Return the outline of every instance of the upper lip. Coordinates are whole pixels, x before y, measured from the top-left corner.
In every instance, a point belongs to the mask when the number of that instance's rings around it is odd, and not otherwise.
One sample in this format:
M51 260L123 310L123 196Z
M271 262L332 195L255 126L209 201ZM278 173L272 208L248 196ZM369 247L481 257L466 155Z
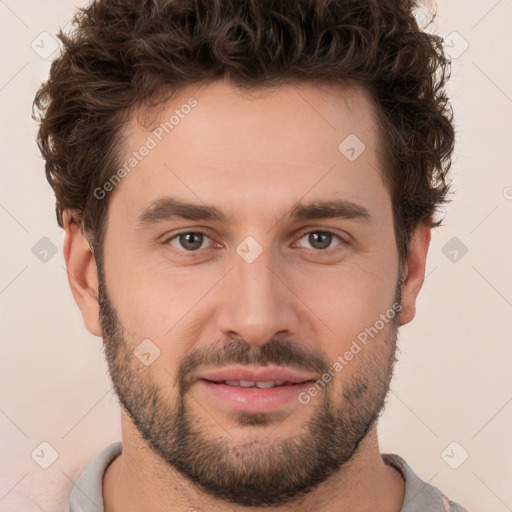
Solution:
M216 382L231 381L246 381L257 382L280 381L295 383L300 383L316 379L309 374L285 368L275 367L264 367L252 368L241 366L235 366L201 372L197 377L198 380L207 380Z

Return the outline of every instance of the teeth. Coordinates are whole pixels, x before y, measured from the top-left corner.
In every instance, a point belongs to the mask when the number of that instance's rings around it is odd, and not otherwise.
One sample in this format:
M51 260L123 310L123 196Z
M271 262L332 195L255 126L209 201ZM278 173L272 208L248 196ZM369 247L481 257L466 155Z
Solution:
M232 386L237 386L246 388L251 387L256 387L261 389L270 388L277 386L282 386L286 381L281 381L265 381L261 382L249 381L225 381L226 384Z
M275 387L276 385L275 381L269 381L265 382L257 382L255 383L256 387L261 389Z

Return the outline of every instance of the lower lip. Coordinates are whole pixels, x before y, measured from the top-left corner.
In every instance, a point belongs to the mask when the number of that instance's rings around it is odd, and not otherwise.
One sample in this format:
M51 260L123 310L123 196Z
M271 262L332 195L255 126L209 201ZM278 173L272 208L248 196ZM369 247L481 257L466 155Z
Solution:
M312 382L305 382L291 385L279 386L264 389L256 388L246 388L224 384L220 384L201 379L197 382L207 393L233 410L248 412L272 412L286 405L298 400L299 394L308 388Z

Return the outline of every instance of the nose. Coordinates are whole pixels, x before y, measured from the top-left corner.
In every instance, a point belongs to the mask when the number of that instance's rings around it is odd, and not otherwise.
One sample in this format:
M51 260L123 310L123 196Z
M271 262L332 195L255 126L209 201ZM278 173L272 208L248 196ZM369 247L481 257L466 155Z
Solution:
M248 263L236 255L234 259L234 269L230 272L226 283L225 294L218 313L218 326L223 335L230 338L240 338L252 345L262 345L278 335L280 338L296 334L298 329L300 301L294 294L290 286L287 272L272 259L271 255L264 251L254 262Z

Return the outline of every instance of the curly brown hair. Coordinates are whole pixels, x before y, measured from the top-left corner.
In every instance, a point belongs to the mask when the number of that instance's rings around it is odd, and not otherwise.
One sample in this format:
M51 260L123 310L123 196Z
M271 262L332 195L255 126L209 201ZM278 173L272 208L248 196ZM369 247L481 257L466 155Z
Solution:
M418 5L412 0L98 0L77 12L71 33L58 35L63 44L61 54L52 64L48 81L42 84L34 100L34 117L39 123L38 144L46 163L46 176L55 193L57 221L63 227L63 211L68 209L91 243L96 259L100 260L109 200L98 200L92 192L113 175L117 167L122 129L130 112L156 101L168 100L186 86L226 78L239 87L249 88L277 86L299 81L354 83L367 89L376 103L381 146L383 179L389 189L392 202L397 247L401 265L406 261L411 234L421 222L437 227L443 220L434 222L433 218L439 206L446 202L450 185L447 180L454 144L453 114L445 90L450 68L439 37L420 30L413 14Z

